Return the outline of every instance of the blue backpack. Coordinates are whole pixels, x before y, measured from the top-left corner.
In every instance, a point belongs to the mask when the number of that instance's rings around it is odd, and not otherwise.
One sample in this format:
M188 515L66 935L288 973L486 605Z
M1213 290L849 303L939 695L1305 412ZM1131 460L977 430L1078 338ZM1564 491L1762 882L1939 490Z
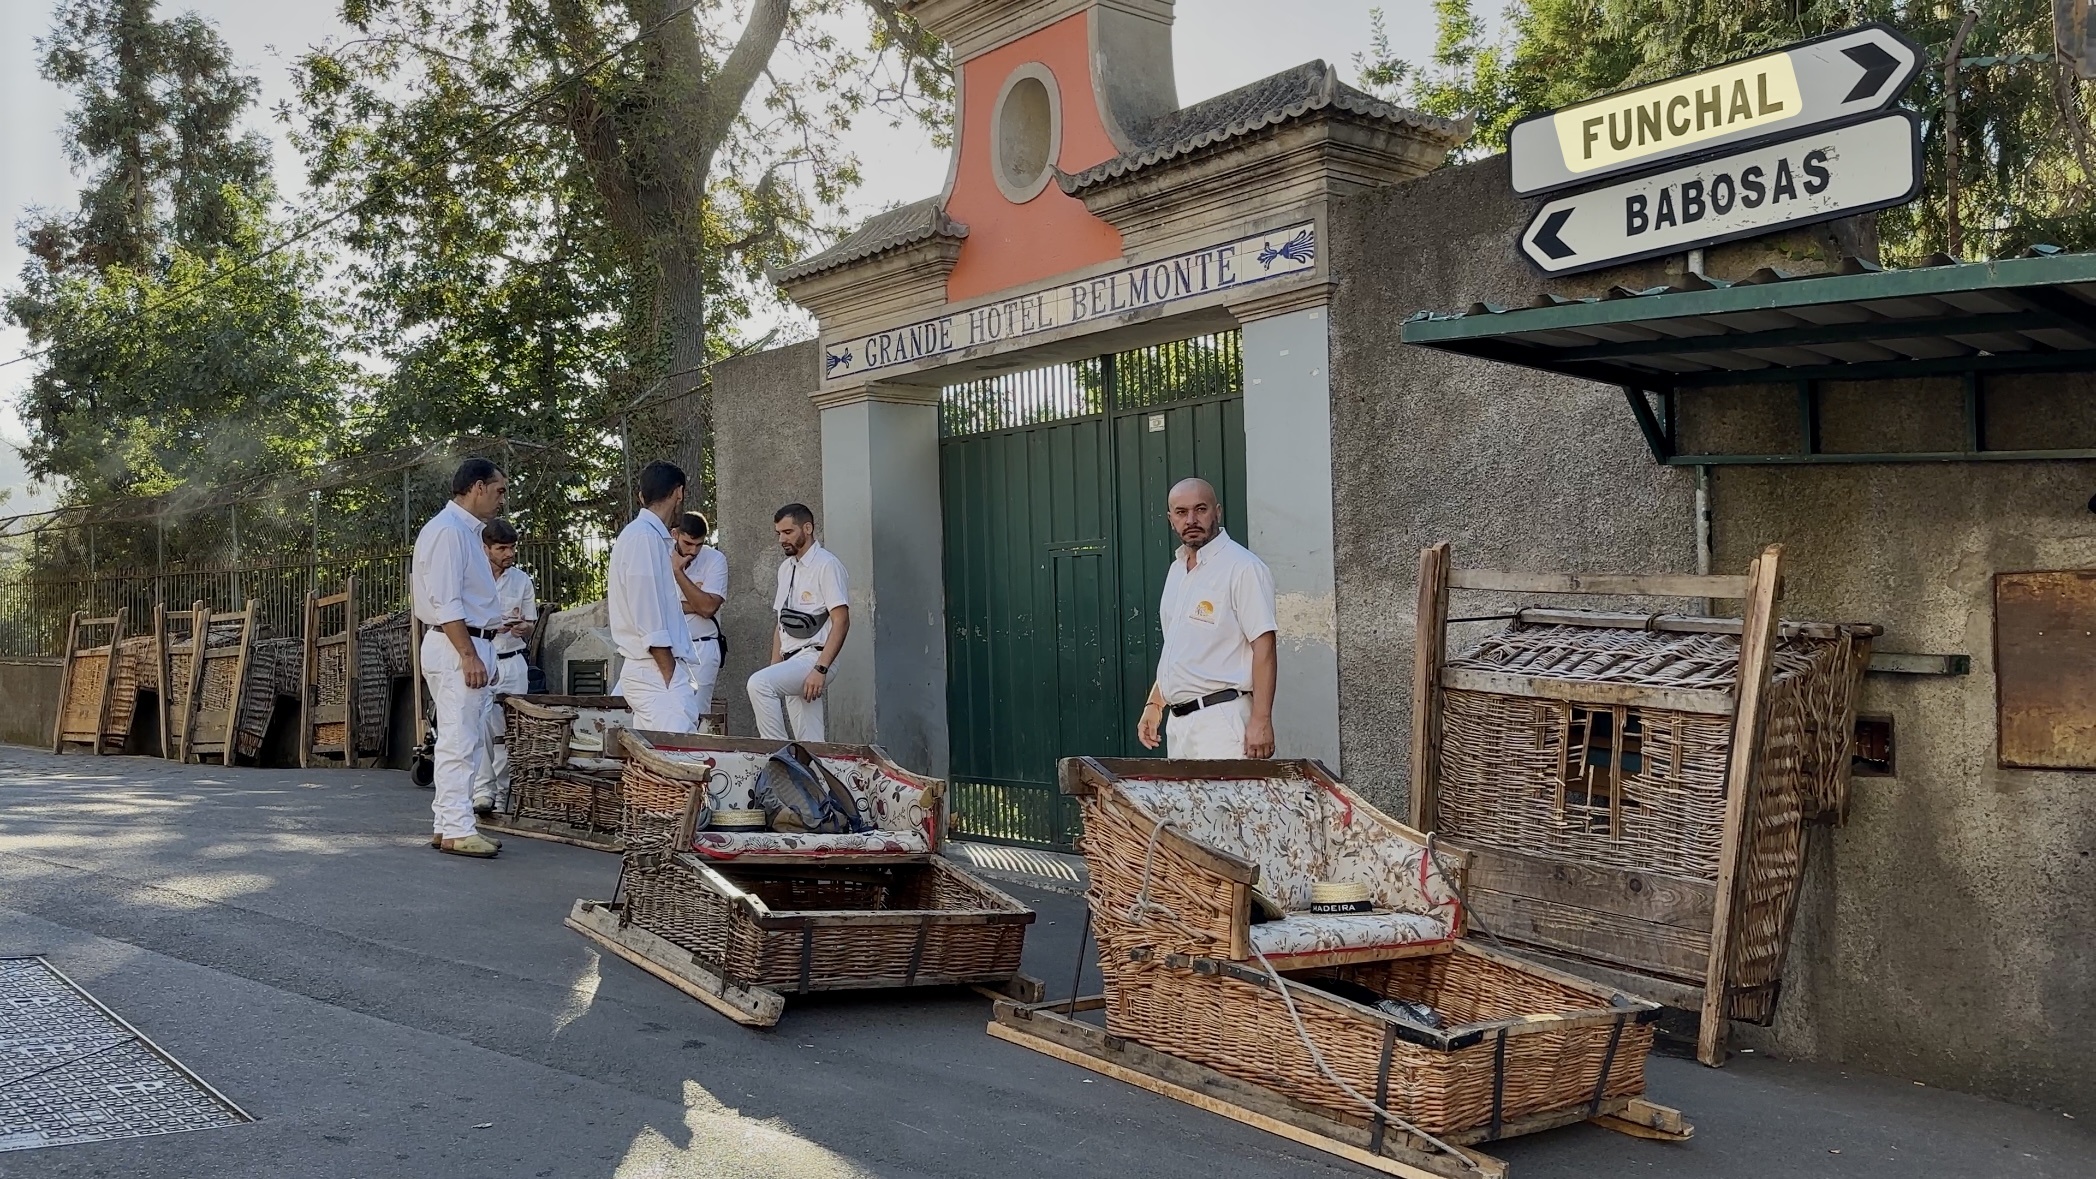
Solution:
M822 834L864 833L873 829L847 787L799 743L791 743L770 755L753 788L753 803L765 812L769 829L776 832Z

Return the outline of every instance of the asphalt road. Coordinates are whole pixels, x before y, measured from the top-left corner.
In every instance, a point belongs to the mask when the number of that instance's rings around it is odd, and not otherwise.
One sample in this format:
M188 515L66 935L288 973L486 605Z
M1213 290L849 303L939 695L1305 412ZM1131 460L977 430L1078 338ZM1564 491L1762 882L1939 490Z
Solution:
M428 797L397 772L238 770L0 748L0 954L40 953L258 1118L238 1128L0 1154L0 1177L654 1179L658 1177L1154 1177L1370 1175L1350 1164L986 1037L987 1001L961 990L794 999L776 1030L747 1031L589 944L560 924L573 899L610 892L617 861L604 853L517 839L492 863L441 856L426 847ZM2066 1118L1885 1078L1750 1057L1717 1071L1667 1057L1651 1061L1651 1097L1684 1110L1699 1130L1688 1144L1647 1143L1584 1125L1495 1145L1520 1179L1560 1176L1999 1176L2096 1177L2096 1137ZM1082 902L1066 893L1004 885L1038 908L1025 963L1058 996L1069 987Z

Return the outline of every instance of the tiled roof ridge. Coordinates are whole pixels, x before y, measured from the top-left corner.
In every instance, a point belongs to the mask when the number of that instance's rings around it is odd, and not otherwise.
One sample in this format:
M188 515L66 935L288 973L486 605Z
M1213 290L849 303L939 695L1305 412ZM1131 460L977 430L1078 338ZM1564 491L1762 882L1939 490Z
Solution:
M968 227L946 215L942 196L934 196L875 214L855 230L825 250L770 272L774 283L789 283L935 237L958 240L967 237Z
M1447 139L1452 146L1468 136L1473 119L1453 120L1402 107L1339 81L1336 69L1319 58L1194 104L1130 130L1140 147L1074 174L1057 172L1058 185L1070 196L1101 182L1327 108L1368 118L1415 127Z

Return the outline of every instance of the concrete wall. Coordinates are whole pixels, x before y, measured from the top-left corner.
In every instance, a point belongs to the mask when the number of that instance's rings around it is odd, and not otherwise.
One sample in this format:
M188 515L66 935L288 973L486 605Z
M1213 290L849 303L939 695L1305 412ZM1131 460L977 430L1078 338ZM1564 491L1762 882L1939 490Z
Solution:
M729 705L729 732L748 735L756 731L744 684L748 675L768 661L773 620L772 605L781 554L772 532L772 514L781 506L798 500L815 510L819 524L824 514L822 448L818 412L808 399L820 380L820 349L812 341L728 361L713 369L712 415L714 431L718 544L730 563L730 591L720 617L730 646L718 689Z
M0 742L48 747L54 731L62 666L58 660L24 659L0 659L0 680L5 686L0 692Z
M1274 723L1278 757L1315 757L1341 768L1334 593L1331 397L1327 309L1310 308L1245 323L1243 332L1247 523L1241 539L1269 565L1275 580L1277 617L1277 682Z
M1894 718L1897 776L1855 778L1848 824L1817 833L1776 1024L1748 1041L1783 1053L1837 1060L1927 1082L2096 1117L2096 1061L2088 1023L2096 1008L2096 774L1999 768L1997 764L1992 581L1997 572L2096 567L2096 523L2086 507L2096 487L2096 462L1877 465L1781 469L1717 468L1712 487L1717 561L1735 567L1767 541L1786 545L1786 616L1877 621L1886 627L1879 650L1969 655L1972 671L1964 677L1869 675L1859 710ZM1907 387L1878 386L1866 407L1857 388L1828 388L1822 434L1828 449L1957 448L1963 409L1953 382L1919 382ZM2029 443L2041 429L2052 446L2087 446L2096 435L2096 380L2051 377L1998 379L1990 395L1990 442L2001 447ZM1721 390L1683 404L1684 441L1712 451L1752 441L1754 390Z

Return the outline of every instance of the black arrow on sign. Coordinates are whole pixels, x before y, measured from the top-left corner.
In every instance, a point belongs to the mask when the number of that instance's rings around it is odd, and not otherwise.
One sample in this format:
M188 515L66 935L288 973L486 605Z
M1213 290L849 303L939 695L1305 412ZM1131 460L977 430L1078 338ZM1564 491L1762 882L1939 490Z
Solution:
M1865 42L1841 51L1865 71L1863 75L1842 101L1846 103L1869 97L1877 93L1884 83L1900 66L1900 62L1875 42Z
M1550 214L1531 238L1531 243L1551 259L1557 260L1573 256L1577 251L1562 240L1558 235L1575 210L1571 208L1566 208Z

